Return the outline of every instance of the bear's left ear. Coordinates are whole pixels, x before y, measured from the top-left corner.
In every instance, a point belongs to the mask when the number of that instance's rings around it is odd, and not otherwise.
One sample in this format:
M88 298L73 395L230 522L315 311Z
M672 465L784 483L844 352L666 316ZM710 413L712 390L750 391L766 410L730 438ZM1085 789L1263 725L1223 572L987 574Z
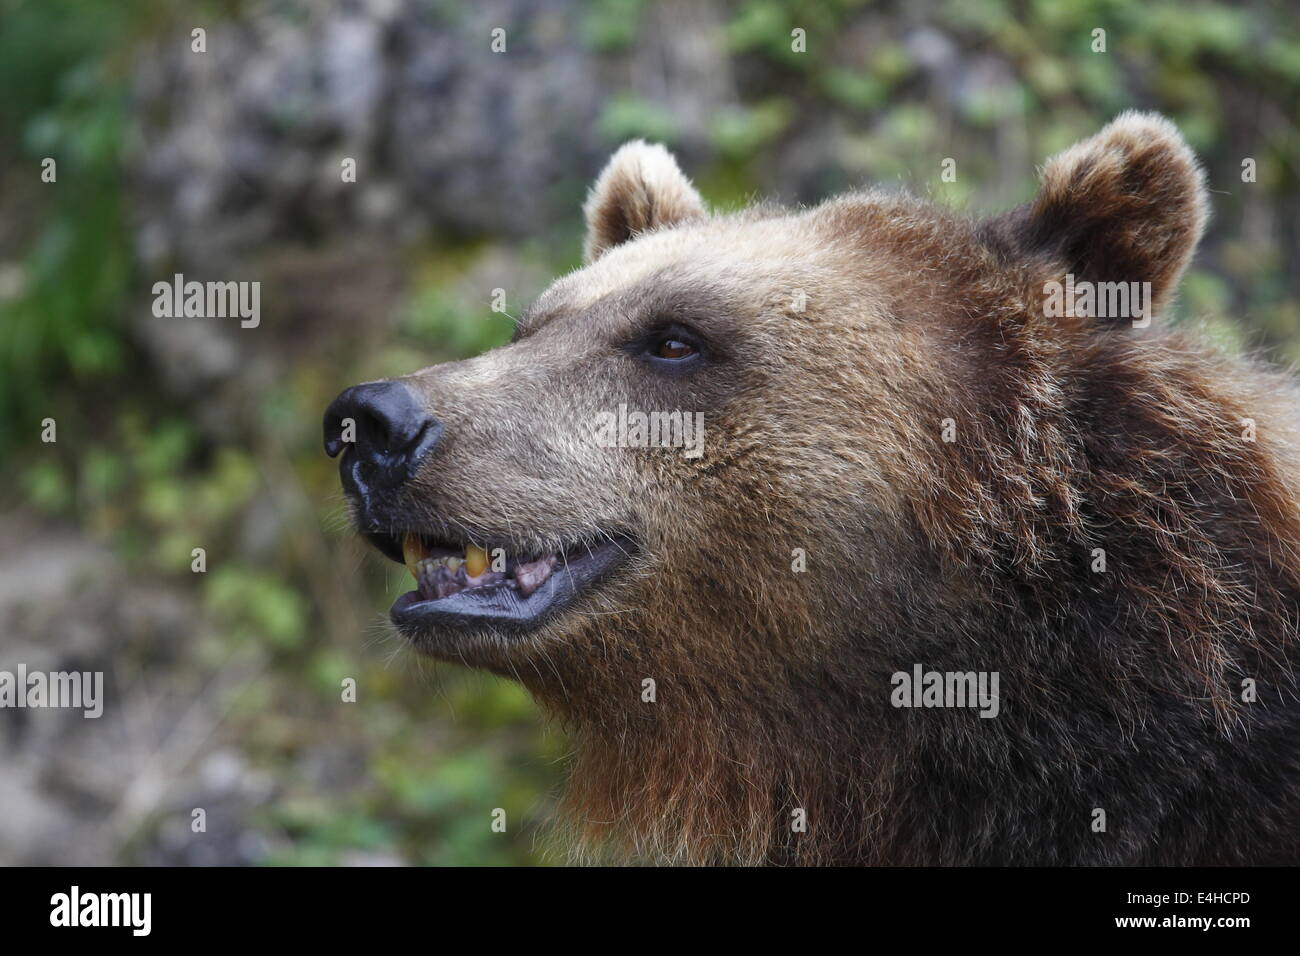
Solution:
M592 188L584 207L587 226L585 261L590 263L610 248L649 230L670 226L705 215L702 199L664 146L637 140L627 143L614 154Z
M1047 161L1038 198L1003 225L1020 234L1012 241L1032 255L1046 255L1076 277L1094 282L1150 282L1152 306L1158 312L1174 290L1202 235L1208 208L1203 175L1195 157L1172 123L1157 114L1127 111L1094 135Z

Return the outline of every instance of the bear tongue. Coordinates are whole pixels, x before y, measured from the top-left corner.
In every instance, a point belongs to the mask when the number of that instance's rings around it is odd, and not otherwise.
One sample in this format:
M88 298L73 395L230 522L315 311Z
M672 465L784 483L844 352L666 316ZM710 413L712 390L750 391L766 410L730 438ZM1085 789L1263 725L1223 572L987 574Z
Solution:
M514 575L520 594L526 598L536 591L550 576L558 561L557 555L551 554L532 562L522 563L516 566L514 570Z

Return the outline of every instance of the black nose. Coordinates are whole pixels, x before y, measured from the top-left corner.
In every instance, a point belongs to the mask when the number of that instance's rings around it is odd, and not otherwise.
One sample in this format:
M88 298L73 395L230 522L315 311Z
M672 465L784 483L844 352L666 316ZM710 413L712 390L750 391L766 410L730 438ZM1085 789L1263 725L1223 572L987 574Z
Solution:
M394 487L409 479L422 459L434 448L441 436L442 424L426 411L413 391L401 382L375 382L352 387L341 393L327 408L324 418L324 442L326 454L333 457L346 450L350 443L355 450L355 456L346 456L341 465L346 485L349 478L363 486Z

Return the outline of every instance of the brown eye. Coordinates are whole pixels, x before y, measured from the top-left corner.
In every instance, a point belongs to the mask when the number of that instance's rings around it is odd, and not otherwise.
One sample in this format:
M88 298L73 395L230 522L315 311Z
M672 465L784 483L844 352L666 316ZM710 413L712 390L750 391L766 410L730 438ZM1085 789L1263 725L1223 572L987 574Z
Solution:
M665 339L658 347L656 353L657 357L665 359L679 359L688 357L697 351L694 347L677 339Z

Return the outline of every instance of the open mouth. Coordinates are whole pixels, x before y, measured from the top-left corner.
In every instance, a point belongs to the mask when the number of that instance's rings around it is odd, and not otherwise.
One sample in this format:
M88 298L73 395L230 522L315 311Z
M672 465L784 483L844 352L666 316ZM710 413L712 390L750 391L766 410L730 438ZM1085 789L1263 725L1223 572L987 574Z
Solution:
M549 619L631 557L635 545L626 535L610 535L601 541L538 554L512 555L509 548L445 541L423 533L409 532L399 535L370 533L365 536L387 556L404 564L415 579L416 588L400 596L389 611L394 624L412 638L437 629L467 631L494 626L518 632L530 630Z

